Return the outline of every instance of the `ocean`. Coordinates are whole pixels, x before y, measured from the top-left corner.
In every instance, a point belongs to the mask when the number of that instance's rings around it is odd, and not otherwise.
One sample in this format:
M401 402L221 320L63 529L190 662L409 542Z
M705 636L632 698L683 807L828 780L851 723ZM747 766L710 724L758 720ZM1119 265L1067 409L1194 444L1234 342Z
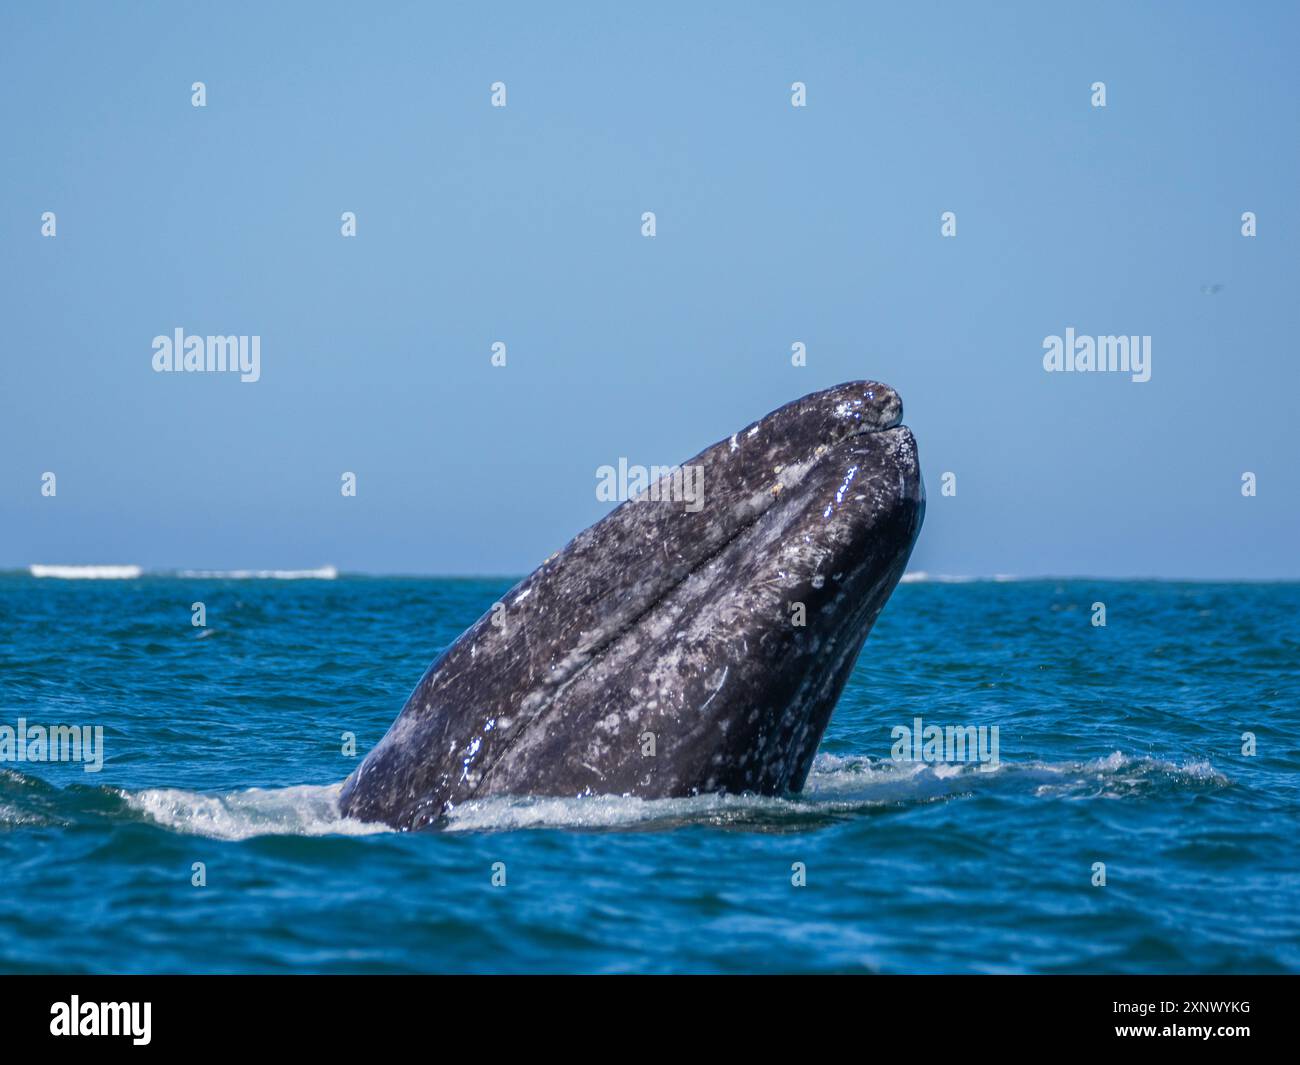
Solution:
M1070 580L910 580L898 587L871 635L832 720L805 791L789 797L495 799L459 807L439 830L405 834L338 818L337 787L389 725L433 657L497 599L512 580L361 577L320 572L153 575L128 569L82 580L73 572L0 574L0 972L153 972L1271 972L1300 970L1300 585ZM998 740L996 760L894 760L897 737L918 725L981 729ZM82 761L49 761L32 729L84 725Z

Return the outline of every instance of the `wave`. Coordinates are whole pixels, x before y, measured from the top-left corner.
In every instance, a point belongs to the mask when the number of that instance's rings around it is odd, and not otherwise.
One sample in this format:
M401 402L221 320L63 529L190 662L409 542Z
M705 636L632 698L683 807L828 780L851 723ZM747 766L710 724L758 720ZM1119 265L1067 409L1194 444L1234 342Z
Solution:
M175 572L175 576L183 578L216 579L257 579L290 580L310 579L333 580L338 578L338 569L332 565L311 569L283 570L231 570L227 571L207 570L183 570Z
M491 798L463 804L450 814L444 827L453 831L487 831L531 828L608 829L640 827L670 827L690 823L780 829L885 807L918 805L975 794L1002 786L1023 791L1026 783L1036 797L1121 799L1159 786L1226 786L1230 781L1206 762L1175 763L1118 753L1090 762L1044 763L1002 763L985 771L976 765L904 763L853 756L818 755L802 793L794 796L714 795L652 800L613 796L580 798Z
M1204 759L1180 763L1116 752L1104 758L1078 762L1005 762L985 770L976 765L902 763L859 756L818 755L802 793L784 797L709 794L684 798L644 799L627 796L548 797L496 797L466 802L449 813L438 827L454 833L545 829L596 830L669 829L689 824L783 831L874 809L924 804L1002 790L1044 799L1082 800L1135 798L1165 789L1228 787L1230 780ZM394 831L386 826L343 818L337 806L342 783L331 785L242 790L214 795L174 788L118 792L128 809L167 829L219 839L239 840L262 835L367 835Z
M338 801L342 782L327 786L303 785L272 789L254 788L217 795L167 788L121 793L128 807L163 827L186 833L227 840L238 840L265 835L319 836L324 835L363 835L393 831L387 826L353 820L340 816Z
M193 579L219 579L240 580L244 579L297 580L303 579L336 580L340 573L334 565L308 569L177 570L148 571L149 575ZM137 579L146 573L142 566L135 565L67 565L31 564L28 568L29 575L36 578L83 579Z
M907 571L900 579L900 583L908 584L913 583L970 583L993 582L997 583L1018 581L1024 579L1016 575L1008 574L995 574L991 576L982 576L931 574L925 571Z
M781 797L715 794L666 799L644 799L627 796L542 797L495 797L467 802L451 811L437 827L447 832L484 832L534 829L593 830L669 830L686 824L781 832L811 828L850 816L984 795L1057 801L1138 800L1174 791L1220 789L1233 783L1205 759L1177 762L1116 752L1102 759L1060 762L1003 762L987 771L976 765L901 763L862 756L818 755L802 793ZM216 794L176 788L149 788L134 791L105 786L58 788L35 777L0 766L0 832L35 825L70 825L86 820L146 821L173 832L224 840L242 840L260 836L359 836L394 832L387 826L342 817L338 803L343 783L243 789Z
M139 578L143 572L141 566L131 565L61 565L33 564L29 567L30 576L38 578L79 579L132 579Z

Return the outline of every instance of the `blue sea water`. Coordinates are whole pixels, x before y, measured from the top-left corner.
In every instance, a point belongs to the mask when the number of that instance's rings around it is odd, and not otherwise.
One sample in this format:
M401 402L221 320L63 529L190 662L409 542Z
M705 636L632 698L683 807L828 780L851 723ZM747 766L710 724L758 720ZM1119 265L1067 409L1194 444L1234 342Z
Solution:
M0 970L141 972L674 971L1087 972L1300 970L1300 721L1300 585L1083 581L921 582L901 584L879 620L833 718L805 792L786 798L491 800L459 808L442 831L402 834L338 819L336 787L355 765L341 737L354 732L359 757L382 735L433 656L497 599L511 581L366 578L295 580L144 576L133 580L59 580L0 574L0 725L103 725L105 760L98 774L72 763L0 762ZM925 724L999 726L998 768L892 761L892 727ZM191 625L191 604L205 603L207 627ZM1106 603L1106 627L1091 624L1094 602ZM494 863L505 863L505 886L492 885ZM1255 735L1256 753L1243 756L1243 733ZM194 863L202 862L207 885L194 887ZM793 886L795 863L806 869L806 886Z

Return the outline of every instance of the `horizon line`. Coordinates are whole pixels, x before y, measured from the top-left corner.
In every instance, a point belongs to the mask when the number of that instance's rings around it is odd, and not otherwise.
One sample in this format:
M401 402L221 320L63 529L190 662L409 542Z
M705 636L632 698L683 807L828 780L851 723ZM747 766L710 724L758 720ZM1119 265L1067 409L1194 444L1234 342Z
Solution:
M521 581L529 573L445 573L409 570L342 570L332 565L296 569L276 568L234 568L230 569L163 567L153 568L136 564L29 564L12 568L0 567L0 576L23 575L38 579L85 580L129 580L147 578L194 580L331 580L346 578L486 581ZM907 569L899 580L899 584L952 583L1023 583L1056 581L1079 582L1188 583L1227 584L1300 583L1300 577L1181 576L1069 574L1054 573L1032 574L947 574Z

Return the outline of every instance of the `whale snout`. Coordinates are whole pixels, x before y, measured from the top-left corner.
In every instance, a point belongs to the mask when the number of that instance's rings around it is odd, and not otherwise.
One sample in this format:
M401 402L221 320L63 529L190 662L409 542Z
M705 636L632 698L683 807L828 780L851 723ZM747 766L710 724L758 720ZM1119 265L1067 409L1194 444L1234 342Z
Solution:
M834 446L846 439L866 433L892 429L901 423L903 408L901 397L893 388L880 382L865 380L845 383L804 397L776 410L735 435L731 443L751 444L760 447L765 443L785 452L790 461L798 460L805 449Z
M835 413L840 417L858 422L869 431L881 431L900 425L903 413L903 405L900 395L890 386L878 382L862 381L840 386L830 390L825 401L835 404ZM844 399L838 398L843 393Z

